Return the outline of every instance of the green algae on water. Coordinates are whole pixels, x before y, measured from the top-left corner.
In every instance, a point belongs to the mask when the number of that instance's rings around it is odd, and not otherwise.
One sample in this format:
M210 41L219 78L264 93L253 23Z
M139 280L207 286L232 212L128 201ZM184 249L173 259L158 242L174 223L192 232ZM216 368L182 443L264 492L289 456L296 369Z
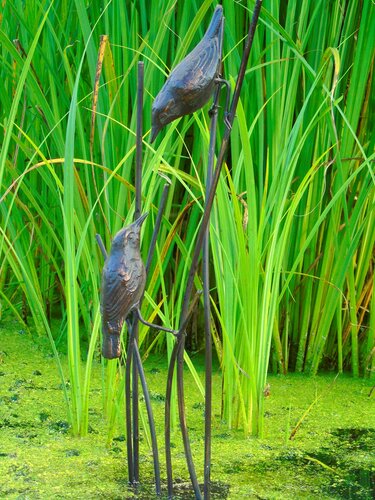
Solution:
M375 407L374 396L369 397L371 382L346 376L335 378L332 373L311 378L301 375L269 376L271 396L265 400L265 434L262 439L246 438L241 430L230 430L220 418L221 378L217 368L213 378L214 392L212 466L213 498L241 499L246 498L285 499L291 498L322 499L348 498L369 499L374 498L374 472L375 432L373 421ZM63 395L55 364L47 349L38 347L25 332L19 333L16 324L1 325L0 392L0 498L146 498L154 498L152 456L141 428L141 456L140 471L142 483L136 493L127 484L125 422L122 412L111 445L107 446L107 424L103 416L101 390L101 366L94 362L90 397L89 420L89 435L84 438L72 437L67 419ZM149 356L145 366L146 374L151 393L161 456L162 477L165 491L165 471L163 446L164 422L164 392L167 368L164 356ZM203 478L203 451L204 405L190 374L186 371L186 408L192 448L198 477ZM179 429L172 434L174 474L177 498L192 498ZM318 395L322 395L303 420L293 440L288 439L292 430ZM203 380L202 358L193 359ZM68 366L62 356L64 370Z

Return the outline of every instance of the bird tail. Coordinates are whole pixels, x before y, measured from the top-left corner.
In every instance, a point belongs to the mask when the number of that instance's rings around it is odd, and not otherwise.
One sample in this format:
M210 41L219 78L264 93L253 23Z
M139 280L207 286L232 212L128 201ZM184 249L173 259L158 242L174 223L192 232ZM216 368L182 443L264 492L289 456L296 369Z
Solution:
M219 35L222 26L223 20L223 9L221 5L218 5L215 10L210 24L206 32L204 37L207 38L211 38Z
M114 334L103 334L102 350L102 354L104 358L109 359L120 358L121 352L120 335Z

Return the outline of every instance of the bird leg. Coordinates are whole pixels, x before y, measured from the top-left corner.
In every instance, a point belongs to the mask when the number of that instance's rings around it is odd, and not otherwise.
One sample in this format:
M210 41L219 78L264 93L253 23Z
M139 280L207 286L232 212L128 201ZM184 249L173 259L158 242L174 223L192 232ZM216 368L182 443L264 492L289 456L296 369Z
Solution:
M175 336L181 336L181 330L184 330L193 312L197 302L199 298L202 294L202 290L198 290L195 295L190 305L187 315L186 319L183 324L183 327L179 331L151 323L145 320L142 316L141 312L139 308L139 304L133 307L135 311L138 316L139 321L145 325L165 332L171 333Z
M145 320L142 316L139 306L135 306L135 311L138 317L139 321L145 325L150 327L151 328L157 329L161 331L165 331L166 332L171 333L176 336L178 332L176 330L170 329L169 328L154 324L151 323Z
M229 115L230 97L231 89L229 81L224 79L223 79L220 74L219 76L215 81L219 87L224 86L226 87L226 102L224 114L224 122L226 126L230 131L232 127L232 126L229 119Z
M219 107L218 103L219 101L220 91L221 85L217 85L216 88L214 96L212 105L208 112L210 118L212 119L212 117L216 114Z

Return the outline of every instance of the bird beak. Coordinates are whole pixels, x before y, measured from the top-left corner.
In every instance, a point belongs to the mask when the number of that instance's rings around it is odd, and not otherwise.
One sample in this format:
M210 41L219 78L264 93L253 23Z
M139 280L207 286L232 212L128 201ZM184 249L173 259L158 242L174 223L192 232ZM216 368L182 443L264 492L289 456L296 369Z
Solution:
M152 126L150 142L153 143L156 137L160 130L160 127L156 125L154 125Z
M141 226L147 217L149 213L150 212L146 212L146 213L139 217L134 223L135 226L140 227L141 227Z

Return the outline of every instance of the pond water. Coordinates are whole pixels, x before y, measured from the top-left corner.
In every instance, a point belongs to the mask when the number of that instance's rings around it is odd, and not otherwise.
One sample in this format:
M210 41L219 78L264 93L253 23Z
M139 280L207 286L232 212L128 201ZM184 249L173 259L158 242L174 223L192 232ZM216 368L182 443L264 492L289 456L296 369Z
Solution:
M371 499L375 497L375 394L369 395L373 384L370 380L354 379L346 375L326 374L311 378L303 375L269 376L270 395L265 402L265 436L261 439L245 437L241 430L229 430L220 417L220 401L221 381L217 367L214 376L212 471L212 498L305 499ZM101 364L94 362L89 409L89 435L83 439L71 436L56 366L47 346L36 345L29 335L12 323L0 324L0 498L13 499L75 498L154 499L152 455L142 430L140 474L142 483L136 492L127 486L125 427L123 416L119 418L112 443L107 444L107 425L102 409ZM163 446L164 393L167 367L164 356L149 356L145 364L145 370L152 397L161 456L162 477L165 491L165 468ZM198 476L202 480L204 405L190 374L186 372L186 408L192 448ZM180 435L177 425L172 438L176 498L192 498ZM293 439L289 440L290 433L318 395L322 396L304 418ZM203 380L203 359L199 354L193 360ZM62 356L63 367L68 365Z

